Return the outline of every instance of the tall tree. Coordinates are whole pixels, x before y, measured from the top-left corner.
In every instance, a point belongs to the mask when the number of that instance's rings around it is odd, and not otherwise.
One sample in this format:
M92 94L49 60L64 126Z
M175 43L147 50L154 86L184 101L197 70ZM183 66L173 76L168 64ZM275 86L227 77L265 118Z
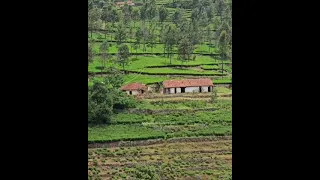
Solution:
M140 18L142 22L143 26L145 23L146 18L147 20L147 4L143 4L145 5L141 6L140 11Z
M215 5L214 3L215 8L215 12L218 14L216 15L220 17L220 21L222 22L222 18L221 17L224 10L226 5L224 0L215 0Z
M155 45L156 37L157 37L155 33L156 27L156 25L155 24L151 22L150 24L148 36L148 46L151 47L151 53L153 53L153 48Z
M140 27L139 27L136 32L135 35L136 43L139 47L140 49L140 44L143 37L143 33Z
M93 86L92 87L88 87L88 123L91 124L106 124L110 122L110 117L113 113L113 108L112 97L114 96L110 96L110 89L102 83L100 82L95 82Z
M187 61L190 60L191 56L192 55L194 50L194 46L190 40L184 37L179 41L178 46L178 55L179 59L182 63Z
M110 12L110 15L108 17L108 22L111 22L112 24L110 34L111 32L110 40L112 40L112 36L114 27L115 27L115 23L119 21L119 14L117 10L118 9L112 8Z
M199 18L199 10L200 9L196 8L192 10L191 16L191 20L193 21L197 21Z
M227 4L223 12L222 13L222 20L228 24L230 27L232 23L232 6L228 4L228 6ZM231 2L230 4L232 4Z
M137 55L138 55L137 51L139 47L139 46L138 42L135 42L132 47L133 47L134 50L136 50L136 58L137 60Z
M177 25L180 23L182 17L182 13L181 9L177 9L174 13L172 17L172 22Z
M96 8L92 8L88 13L88 30L90 31L91 35L90 37L92 38L92 35L93 31L100 28L102 23L100 18L102 13L101 9Z
M132 13L132 18L134 25L134 29L135 27L135 22L139 20L140 18L139 10L138 9L134 9Z
M162 5L159 9L159 20L161 24L165 21L169 14L168 10L163 6Z
M106 69L109 75L101 82L95 80L93 86L88 86L88 124L107 124L110 122L110 118L113 114L114 110L118 109L129 108L135 107L137 101L130 96L128 96L119 89L123 83L123 75L118 70L114 69Z
M119 22L117 26L115 36L115 40L117 40L117 44L119 45L123 43L126 39L127 37L127 33L126 28L122 22Z
M163 25L161 28L162 30L160 32L160 41L163 45L163 56L164 58L166 54L167 44L167 35L166 37L167 33L166 35L167 31L167 25Z
M218 48L219 46L221 60L222 66L222 74L224 70L223 67L224 64L223 61L227 56L228 50L228 35L226 31L224 30L223 30L220 35L219 37L218 44Z
M208 26L206 30L206 34L207 38L206 38L208 41L209 53L211 53L211 49L213 37L212 29L211 31L210 26Z
M109 4L107 2L105 6L102 10L101 20L104 22L103 30L104 30L105 39L107 39L108 29L109 31L108 27L108 23L107 23L110 19L109 20L110 16L110 11L111 7L107 5Z
M108 57L109 44L107 40L105 40L100 46L99 48L100 52L100 53L102 57L101 60L102 58L102 64L104 70L106 66L106 61ZM102 73L102 68L101 71Z
M122 7L122 11L124 23L126 26L129 25L132 19L132 7L127 4L126 4Z
M143 48L143 52L146 52L146 44L148 40L149 34L149 32L147 28L145 27L144 27L140 30L142 30L142 36L143 34L142 38Z
M125 44L123 44L123 46L122 44L118 50L118 60L117 62L122 66L123 70L125 70L125 66L128 65L129 61L129 57L130 55L128 46Z
M110 9L107 9L110 7L104 7L102 10L101 19L104 23L105 25L106 27L106 25L109 20L110 13Z
M175 25L171 24L167 26L165 31L166 33L165 41L167 49L168 57L170 57L170 64L172 64L172 54L173 48L176 42L177 38L177 29Z
M146 10L147 16L147 18L151 21L155 18L157 14L157 10L155 0L151 0L148 4L147 11Z
M190 31L189 31L191 39L194 45L199 44L201 36L200 28L199 26L199 22L197 21L192 21L190 24Z
M212 20L215 14L214 10L214 6L215 5L211 4L207 7L209 8L206 8L207 18L208 16L209 21L213 21Z
M94 55L92 47L90 43L88 43L88 67L89 65L89 64L93 62L93 59Z

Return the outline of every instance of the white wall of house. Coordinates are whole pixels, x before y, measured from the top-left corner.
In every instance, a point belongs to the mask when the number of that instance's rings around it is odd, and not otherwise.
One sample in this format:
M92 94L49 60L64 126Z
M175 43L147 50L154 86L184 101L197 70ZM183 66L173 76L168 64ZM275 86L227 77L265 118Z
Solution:
M176 93L181 93L181 88L174 88L170 88L170 94L175 94L175 89L176 89Z
M199 93L199 86L195 86L197 87L186 87L185 89L185 93L190 93L194 92ZM201 86L202 88L202 92L209 92L208 89L209 86ZM170 90L170 94L175 94L175 88L169 88ZM180 88L176 88L176 93L181 93L181 88L179 87ZM213 86L210 86L210 92L212 92L213 88Z
M132 93L132 95L136 95L140 93L136 90L133 90ZM126 91L127 94L130 95L130 91Z
M202 86L202 92L208 92L208 87L210 86Z
M186 93L199 92L199 87L198 86L196 87L186 87L185 90Z
M176 88L176 92L179 93L181 93L181 88Z
M186 87L185 92L199 92L199 86L195 87ZM201 86L202 90L201 92L209 92L208 89L209 86ZM210 92L212 92L213 88L213 86L210 86Z

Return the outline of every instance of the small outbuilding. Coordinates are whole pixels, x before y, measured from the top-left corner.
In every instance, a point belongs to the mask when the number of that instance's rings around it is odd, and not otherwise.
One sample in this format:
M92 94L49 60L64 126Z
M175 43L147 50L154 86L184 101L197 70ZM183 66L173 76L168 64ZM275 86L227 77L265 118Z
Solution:
M144 94L148 89L149 88L145 85L140 83L134 82L136 83L131 83L123 86L120 88L121 90L126 92L129 95L137 95Z
M213 83L211 79L207 78L202 78L204 79L194 79L174 80L167 80L163 82L164 94L174 94L181 93L200 92L198 93L207 92L212 92L213 88Z

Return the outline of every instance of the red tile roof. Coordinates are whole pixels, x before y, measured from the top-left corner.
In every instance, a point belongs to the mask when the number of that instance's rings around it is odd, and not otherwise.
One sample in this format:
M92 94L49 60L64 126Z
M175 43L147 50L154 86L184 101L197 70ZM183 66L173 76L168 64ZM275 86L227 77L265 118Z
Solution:
M143 90L147 89L147 86L143 84L138 83L134 82L136 83L131 83L123 86L119 89L123 90Z
M213 86L213 83L211 79L205 78L207 79L194 79L176 80L168 80L163 82L163 84L164 88L168 88L181 87L190 87L207 86Z

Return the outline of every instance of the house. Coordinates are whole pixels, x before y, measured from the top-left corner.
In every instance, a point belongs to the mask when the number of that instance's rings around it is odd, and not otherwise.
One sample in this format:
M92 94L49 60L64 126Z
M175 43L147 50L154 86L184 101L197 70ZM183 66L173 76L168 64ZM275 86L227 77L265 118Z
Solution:
M212 92L213 88L213 83L211 79L205 78L203 79L195 79L175 80L167 80L163 82L164 94L173 94L180 93L199 92Z
M131 83L123 86L120 88L121 90L126 92L129 95L139 95L145 93L148 89L148 87L146 85L138 83L134 82L136 83Z
M134 6L135 4L131 1L133 0L129 0L126 2L116 2L116 4L118 7L122 7L126 4L131 5L129 6Z

